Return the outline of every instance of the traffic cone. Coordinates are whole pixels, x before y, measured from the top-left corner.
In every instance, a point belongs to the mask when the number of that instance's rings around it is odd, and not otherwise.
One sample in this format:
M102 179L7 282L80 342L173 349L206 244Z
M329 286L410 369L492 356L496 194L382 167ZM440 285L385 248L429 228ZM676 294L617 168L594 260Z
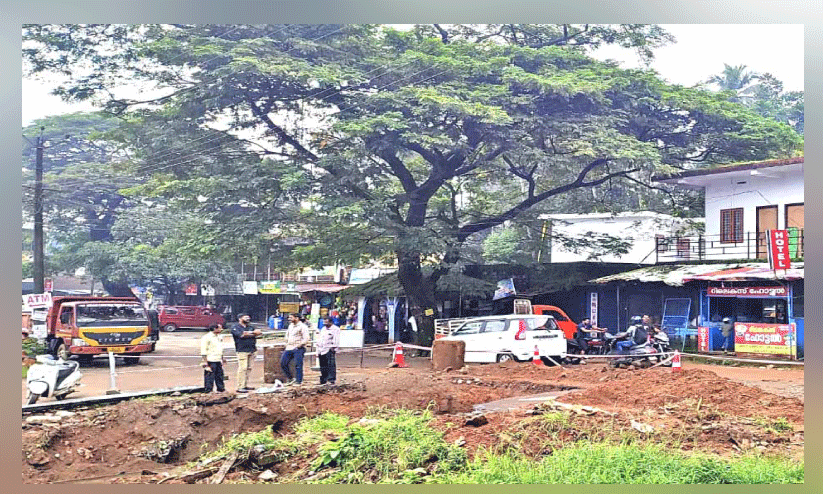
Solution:
M682 370L681 365L681 359L679 351L675 350L674 355L672 361L672 372L679 372Z
M398 342L395 346L393 364L397 367L404 368L408 367L405 362L404 358L403 349L402 343Z
M543 366L545 365L542 360L540 356L539 349L537 345L535 345L535 351L534 355L533 360L534 365L539 366Z

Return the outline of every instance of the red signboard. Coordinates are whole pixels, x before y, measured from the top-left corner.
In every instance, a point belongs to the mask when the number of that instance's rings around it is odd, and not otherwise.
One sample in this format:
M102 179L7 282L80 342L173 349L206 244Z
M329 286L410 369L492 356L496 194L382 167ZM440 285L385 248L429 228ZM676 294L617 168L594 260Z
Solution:
M53 290L53 280L50 278L45 278L44 281L44 291L47 292L52 292Z
M782 286L774 287L751 286L747 287L708 287L707 296L718 297L762 298L776 298L774 297L784 298L788 296L788 291L786 287Z
M752 323L738 323L734 323L735 337L735 351L745 353L755 353L779 355L795 355L795 348L796 344L794 324Z
M769 256L770 267L775 270L780 269L789 269L791 266L789 252L789 236L787 230L768 230L769 240Z
M186 286L185 293L187 295L197 295L197 285L195 284L190 284Z
M698 327L698 351L703 352L709 352L709 327Z

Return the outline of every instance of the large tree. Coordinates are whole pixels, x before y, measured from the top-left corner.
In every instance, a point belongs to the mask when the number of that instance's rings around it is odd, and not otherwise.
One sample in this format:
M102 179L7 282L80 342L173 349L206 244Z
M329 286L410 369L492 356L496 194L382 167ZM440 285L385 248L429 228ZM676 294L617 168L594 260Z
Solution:
M224 212L240 211L261 236L310 239L313 246L296 249L299 258L317 263L392 253L397 260L401 282L413 308L421 312L422 342L431 339L435 282L460 261L465 247L477 235L551 201L563 208L563 197L600 187L616 187L629 192L648 185L644 178L662 168L689 168L710 163L759 159L793 152L800 142L790 128L763 118L718 94L666 84L652 72L626 69L587 57L586 48L615 41L647 51L666 40L667 33L653 26L418 26L406 32L374 26L309 26L28 26L24 28L25 54L35 72L85 63L96 69L74 77L56 91L67 98L97 98L124 82L164 84L165 94L148 102L120 97L106 100L105 107L114 114L138 115L142 126L134 135L150 131L155 137L141 142L137 174L150 175L152 191L213 214L212 218L227 228ZM225 197L214 191L214 185L236 187L237 180L271 181L260 190L239 189ZM239 153L235 163L213 159L223 153ZM271 224L258 224L257 217L269 213ZM428 275L420 268L425 262L435 266Z

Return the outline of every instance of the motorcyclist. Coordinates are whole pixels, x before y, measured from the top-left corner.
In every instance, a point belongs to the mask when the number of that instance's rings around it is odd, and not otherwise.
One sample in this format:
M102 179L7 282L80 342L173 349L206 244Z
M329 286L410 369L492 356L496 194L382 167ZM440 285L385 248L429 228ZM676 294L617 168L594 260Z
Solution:
M595 327L591 324L591 320L585 317L577 327L577 331L575 334L575 339L578 345L581 350L580 354L585 354L589 346L587 340L593 336L591 335L603 330L601 328Z
M617 350L619 354L624 355L628 354L632 346L639 345L648 342L648 335L644 327L641 316L633 316L630 321L630 325L625 332L619 333L615 335L616 338L622 340L617 342Z

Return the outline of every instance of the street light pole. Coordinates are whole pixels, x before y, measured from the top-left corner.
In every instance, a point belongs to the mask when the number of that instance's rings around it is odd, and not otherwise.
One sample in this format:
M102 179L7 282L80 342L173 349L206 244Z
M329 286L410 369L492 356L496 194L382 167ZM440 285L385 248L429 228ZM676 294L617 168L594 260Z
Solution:
M34 293L45 293L44 278L44 245L43 222L43 154L44 147L43 136L44 127L41 127L41 134L37 137L36 154L35 183L34 190L34 260L33 271Z

